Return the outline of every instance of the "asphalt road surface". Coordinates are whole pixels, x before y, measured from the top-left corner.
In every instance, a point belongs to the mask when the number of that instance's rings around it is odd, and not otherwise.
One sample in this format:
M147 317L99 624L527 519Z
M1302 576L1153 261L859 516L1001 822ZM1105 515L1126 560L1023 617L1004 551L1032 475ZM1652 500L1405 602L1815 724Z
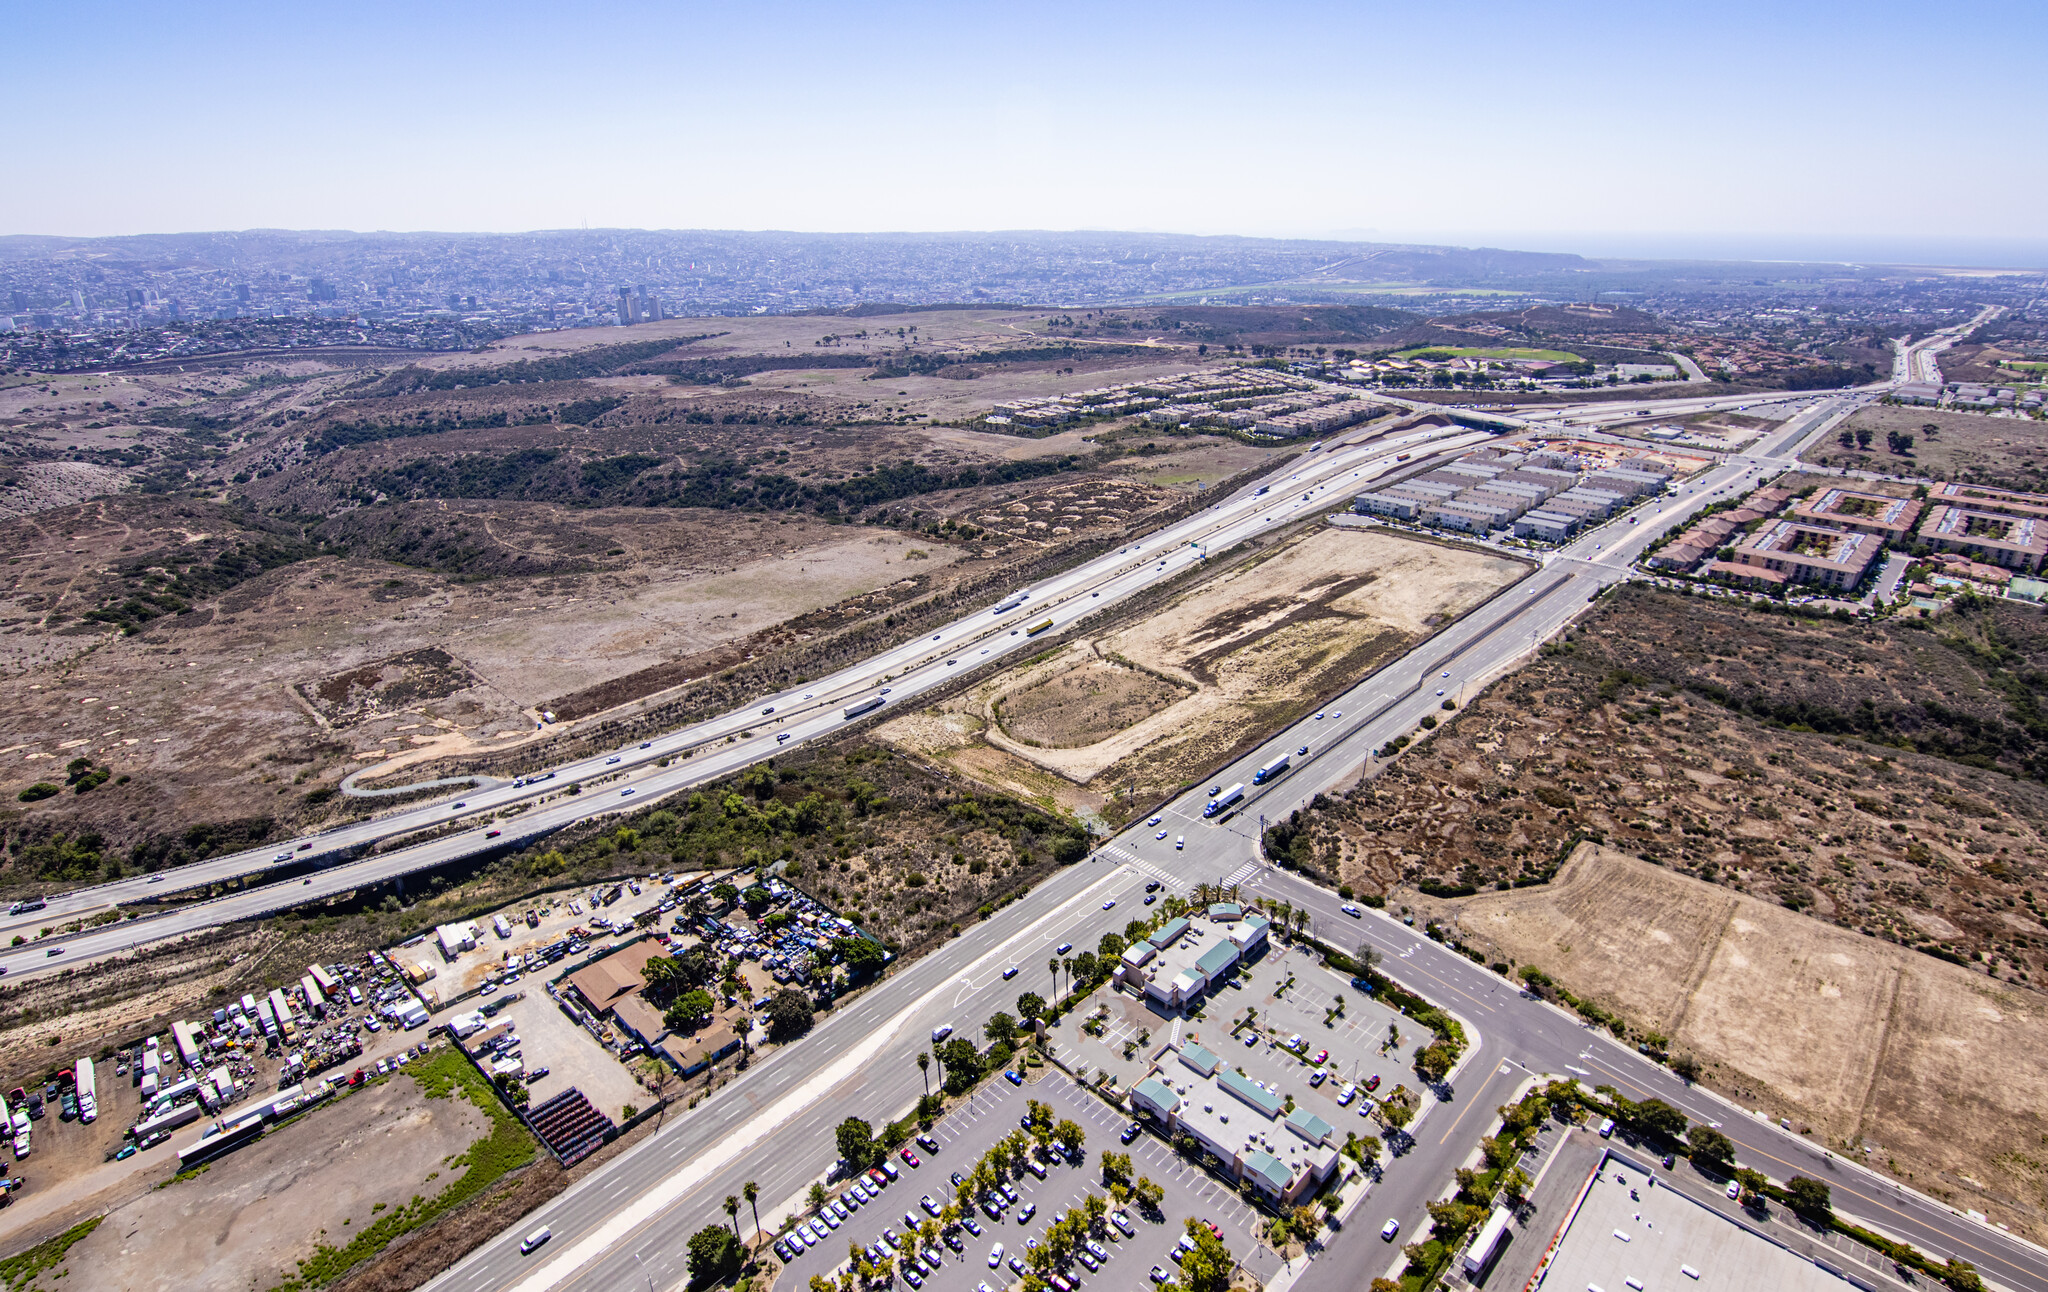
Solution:
M1655 1095L1731 1136L1742 1160L1780 1179L1803 1173L1830 1181L1838 1210L1897 1234L1935 1256L1959 1255L2008 1287L2048 1292L2048 1261L2039 1249L1833 1157L1809 1141L1730 1106L1454 953L1378 913L1346 917L1336 895L1262 865L1257 855L1258 814L1279 815L1368 765L1373 751L1458 694L1492 679L1577 614L1655 538L1713 501L1792 465L1801 446L1870 396L1861 392L1815 399L1746 455L1731 456L1674 497L1663 498L1566 546L1528 576L1252 754L1208 778L1217 786L1242 781L1279 751L1310 750L1233 812L1205 819L1203 788L1161 807L1162 826L1131 829L973 930L866 991L797 1045L778 1051L701 1106L521 1222L518 1234L548 1223L555 1241L528 1258L517 1253L517 1232L498 1237L429 1286L458 1292L629 1287L642 1252L679 1252L693 1231L722 1217L718 1200L754 1179L766 1200L793 1197L832 1165L831 1127L850 1114L877 1121L909 1109L923 1085L913 1060L937 1025L975 1026L1013 1001L1060 941L1091 948L1104 932L1121 929L1146 883L1235 882L1309 909L1322 937L1379 944L1390 976L1466 1018L1475 1044L1444 1097L1417 1126L1415 1138L1308 1278L1364 1282L1391 1256L1377 1249L1379 1223L1400 1217L1405 1237L1421 1231L1430 1200L1490 1127L1492 1109L1530 1073L1584 1075L1642 1099ZM1000 976L1012 964L1026 971L1013 983Z
M16 976L46 971L182 934L267 914L532 840L594 816L637 809L657 798L731 774L778 751L842 731L851 706L879 698L883 713L974 670L1037 647L1038 639L1180 574L1246 539L1330 509L1384 476L1414 470L1489 441L1485 432L1436 426L1363 441L1296 460L1288 476L1241 492L1119 550L1032 586L1021 604L983 610L832 675L688 728L553 768L544 774L478 789L314 836L53 897L44 909L0 916L0 937L60 924L115 905L153 900L173 891L249 880L287 863L336 861L310 875L248 888L147 919L128 921L0 953L0 970ZM456 824L469 827L360 861L339 860L370 844Z

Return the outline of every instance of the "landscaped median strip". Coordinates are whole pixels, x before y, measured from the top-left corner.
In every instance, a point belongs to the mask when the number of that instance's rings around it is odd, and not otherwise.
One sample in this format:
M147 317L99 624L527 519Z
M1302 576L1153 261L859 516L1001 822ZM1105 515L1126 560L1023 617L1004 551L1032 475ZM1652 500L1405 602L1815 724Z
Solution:
M751 1120L735 1128L714 1147L663 1178L579 1242L511 1287L510 1292L545 1292L591 1263L632 1231L664 1211L720 1169L761 1144L772 1131L790 1121L836 1087L864 1069L886 1048L905 1022L917 1012L957 992L960 978L999 962L1009 962L1011 944L1032 935L1078 902L1093 901L1100 890L1117 881L1119 866L1008 939L909 1004L855 1045Z

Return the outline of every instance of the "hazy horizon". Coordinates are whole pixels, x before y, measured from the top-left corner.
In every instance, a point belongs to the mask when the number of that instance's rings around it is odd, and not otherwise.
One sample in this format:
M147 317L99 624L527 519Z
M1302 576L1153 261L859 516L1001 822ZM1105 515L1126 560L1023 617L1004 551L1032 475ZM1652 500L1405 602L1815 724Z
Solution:
M2048 272L2048 239L1895 239L1757 235L1616 234L1550 235L1493 231L1462 236L1432 236L1420 231L1338 230L1318 234L1280 235L1145 228L1081 228L895 229L867 230L767 228L747 229L623 226L490 230L468 229L395 229L285 228L267 227L161 230L95 235L31 232L0 234L0 242L16 239L90 242L106 240L251 235L261 233L363 237L523 237L577 232L727 235L780 235L796 237L993 238L1004 236L1082 236L1224 238L1280 242L1373 244L1574 255L1600 262L1656 261L1772 265L1871 265L1903 268Z
M2048 105L2028 42L1966 39L1944 12L1909 3L1725 6L1704 17L1622 5L1467 7L1454 27L1410 6L1299 3L1247 12L1220 6L1042 6L1023 12L891 3L867 8L618 4L595 13L532 5L354 6L344 14L227 3L175 10L114 1L13 10L16 75L11 183L0 197L0 233L98 237L182 229L809 229L845 232L1092 228L1298 238L1374 229L1372 240L1630 255L1861 260L1886 247L1913 261L2048 261L2048 172L2009 157ZM2032 8L1997 2L1972 11L1969 32L2027 27Z

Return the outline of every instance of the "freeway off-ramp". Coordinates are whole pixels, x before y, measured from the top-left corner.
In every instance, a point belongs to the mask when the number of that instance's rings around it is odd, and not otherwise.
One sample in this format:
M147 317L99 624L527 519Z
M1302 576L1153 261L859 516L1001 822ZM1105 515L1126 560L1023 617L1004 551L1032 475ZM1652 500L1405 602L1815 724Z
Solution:
M546 778L502 783L297 841L201 862L164 874L140 876L53 898L45 909L0 918L0 935L64 923L122 903L146 902L170 891L246 880L285 865L342 857L375 843L463 823L465 828L363 860L338 861L303 877L244 889L147 919L118 923L0 953L0 970L16 975L44 972L185 933L261 916L536 839L590 817L639 808L656 798L722 777L784 749L839 732L849 703L880 695L886 712L977 668L1038 647L1038 624L1051 634L1180 574L1218 552L1348 498L1385 475L1409 472L1489 440L1489 434L1457 427L1432 427L1381 436L1371 434L1295 461L1287 478L1248 488L1119 550L1034 585L1023 604L1000 613L988 608L817 681L681 730L556 767Z
M1277 814L1354 775L1372 751L1440 705L1435 690L1482 686L1576 614L1655 538L1719 496L1792 464L1800 445L1862 401L1854 396L1819 399L1744 457L1718 466L1660 509L1589 534L1497 598L1326 706L1350 717L1307 721L1209 779L1242 782L1273 752L1309 745L1312 752L1232 815L1210 822L1200 815L1207 795L1195 791L1160 809L1187 846L1177 851L1150 826L1132 829L962 937L905 967L831 1016L806 1041L771 1055L665 1131L605 1166L519 1224L518 1233L547 1223L556 1240L531 1258L518 1254L515 1233L491 1241L430 1286L452 1292L637 1286L645 1254L677 1254L695 1230L718 1221L719 1200L755 1180L765 1199L791 1199L832 1164L831 1127L850 1114L876 1121L901 1114L923 1089L913 1058L940 1022L970 1028L1012 1003L1019 984L1000 978L1012 963L1030 972L1061 941L1088 946L1129 919L1128 901L1154 876L1179 885L1231 881L1310 910L1321 935L1343 941L1352 925L1335 895L1259 863L1256 817ZM1383 916L1369 915L1349 935L1380 945L1392 977L1465 1017L1477 1042L1445 1104L1424 1118L1411 1151L1392 1163L1369 1203L1371 1218L1402 1218L1404 1233L1420 1232L1425 1209L1487 1129L1490 1109L1523 1073L1585 1074L1638 1098L1661 1097L1697 1121L1720 1123L1746 1161L1781 1179L1804 1173L1831 1182L1838 1209L1936 1254L1971 1260L1991 1281L2030 1292L2048 1292L2048 1260L2039 1249L1835 1158L1808 1141L1731 1107L1548 1005L1524 997L1497 976ZM1353 1288L1383 1259L1366 1225L1353 1224L1320 1259L1315 1279Z

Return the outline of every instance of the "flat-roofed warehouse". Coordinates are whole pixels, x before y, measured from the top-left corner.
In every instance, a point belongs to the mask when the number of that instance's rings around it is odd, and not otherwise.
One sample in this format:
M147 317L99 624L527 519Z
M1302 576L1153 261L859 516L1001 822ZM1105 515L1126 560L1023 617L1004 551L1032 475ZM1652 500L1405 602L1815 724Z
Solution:
M1559 1289L1695 1289L1699 1292L1842 1292L1845 1280L1737 1219L1663 1185L1651 1185L1649 1173L1610 1152L1601 1158L1540 1273L1541 1287Z

